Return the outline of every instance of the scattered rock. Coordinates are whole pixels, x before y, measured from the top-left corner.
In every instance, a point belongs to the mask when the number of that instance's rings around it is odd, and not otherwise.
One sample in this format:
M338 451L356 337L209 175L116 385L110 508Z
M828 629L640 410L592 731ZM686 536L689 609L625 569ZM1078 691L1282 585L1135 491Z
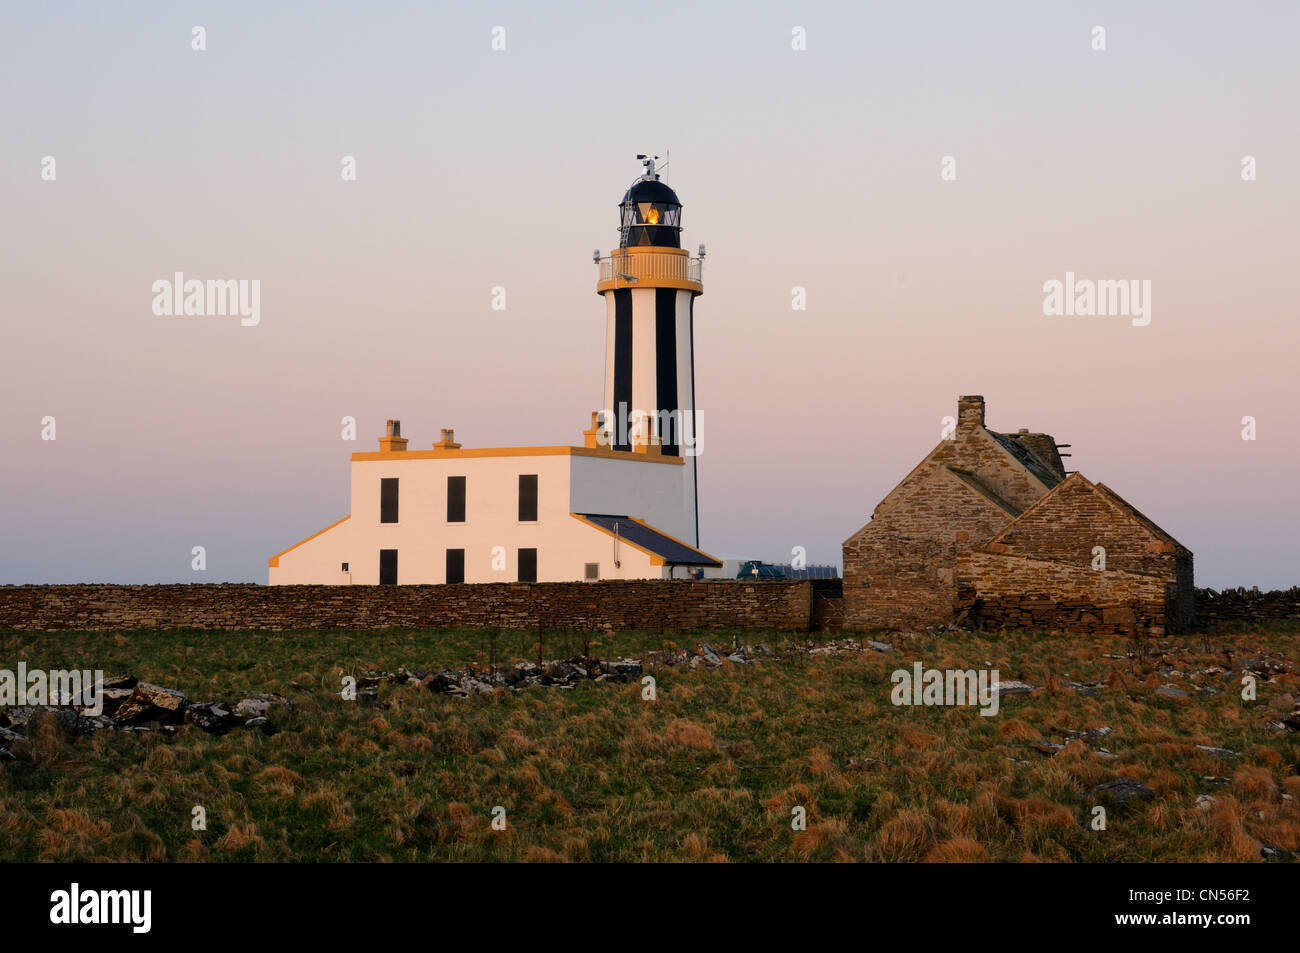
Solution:
M8 746L15 742L26 741L25 736L8 728L0 727L0 746Z
M19 729L24 729L39 712L41 710L34 706L16 706L9 709L5 718L8 727Z
M1300 732L1300 705L1298 705L1286 716L1282 718L1281 722L1287 730L1294 732Z
M1039 752L1051 756L1065 750L1066 745L1062 744L1057 744L1045 741L1040 740L1027 743L1030 747Z
M1189 693L1170 684L1165 684L1158 689L1154 694L1169 698L1185 698L1189 697Z
M113 716L124 702L133 696L133 688L126 687L103 688L100 695L102 702L103 714Z
M1293 666L1284 660L1274 659L1264 656L1248 659L1244 664L1243 673L1252 674L1267 681L1274 676L1286 673L1293 670Z
M1075 739L1079 739L1090 742L1094 742L1106 737L1114 732L1114 729L1108 726L1103 726L1085 731L1075 730L1071 730L1063 732L1065 737Z
M1262 843L1260 851L1261 857L1265 859L1282 859L1291 856L1300 860L1300 852L1295 852L1279 847L1265 843Z
M1037 687L1022 681L1014 680L1001 680L993 685L993 691L1000 695L1019 694L1027 694L1036 691Z
M1215 802L1215 798L1206 794L1200 794L1196 799L1195 806L1201 810L1209 810Z
M138 682L134 687L131 696L121 703L113 714L117 721L129 724L140 724L147 721L155 720L165 723L179 721L185 704L185 697L183 693L145 682Z
M241 722L227 707L220 703L192 704L186 709L185 716L186 722L194 725L202 730L212 734L223 734Z
M233 714L244 720L263 718L270 707L270 703L267 699L254 697L243 699L234 706Z
M1234 751L1226 748L1202 745L1195 745L1198 750L1223 758L1235 758L1241 756L1241 752Z
M117 676L103 680L100 697L103 702L102 713L89 712L85 695L75 700L82 703L68 706L17 706L0 713L6 725L0 725L0 749L7 748L10 741L23 739L23 735L14 729L27 728L37 717L54 717L68 733L75 736L88 735L104 730L174 734L185 724L218 736L238 726L259 728L269 734L279 731L264 715L274 705L293 706L288 698L276 694L253 696L232 707L220 702L200 703L187 701L182 692L138 680L132 676Z
M1126 804L1135 799L1144 800L1151 800L1154 796L1154 790L1132 778L1123 777L1093 787L1083 796L1087 798L1109 798L1118 804Z

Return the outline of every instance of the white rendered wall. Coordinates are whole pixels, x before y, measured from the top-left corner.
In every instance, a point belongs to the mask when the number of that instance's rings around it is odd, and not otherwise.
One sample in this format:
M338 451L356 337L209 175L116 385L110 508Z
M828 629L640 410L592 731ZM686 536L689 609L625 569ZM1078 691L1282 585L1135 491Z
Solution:
M379 584L379 550L398 549L398 584L444 584L447 549L465 549L465 582L510 582L518 579L517 549L538 549L537 581L582 581L586 562L599 563L601 579L662 578L664 567L652 565L650 556L622 541L617 546L618 567L614 567L615 543L611 536L570 516L573 499L611 504L584 511L635 515L675 536L679 534L637 511L641 493L659 518L670 518L675 493L679 494L683 467L670 464L604 460L558 454L499 457L419 458L353 461L351 519L279 556L279 567L269 569L270 584L336 583L349 581L339 571L342 561L350 564L352 584ZM538 521L521 523L518 519L518 475L538 474ZM447 480L449 476L466 476L466 522L446 522ZM380 480L388 476L399 479L398 523L380 523ZM571 481L572 463L576 461L584 489L575 494ZM493 568L493 547L504 547L505 568ZM586 468L588 463L606 463L609 468ZM672 523L682 528L680 511Z
M572 460L572 476L570 505L572 512L636 516L663 532L691 544L694 534L693 514L683 507L684 485L688 477L689 459L685 464L634 462L604 458L574 456Z
M273 585L312 584L348 584L353 581L351 572L345 573L341 571L341 564L349 561L349 555L355 551L348 536L352 520L347 519L279 557L278 566L268 568L268 584Z

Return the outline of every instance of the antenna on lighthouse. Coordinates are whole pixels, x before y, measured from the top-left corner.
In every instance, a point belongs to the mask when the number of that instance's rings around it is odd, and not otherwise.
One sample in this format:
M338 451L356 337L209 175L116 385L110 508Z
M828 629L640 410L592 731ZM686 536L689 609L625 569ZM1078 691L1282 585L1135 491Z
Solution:
M652 180L657 178L655 167L655 162L660 156L641 154L637 154L636 158L645 166L645 171L644 178L647 180Z

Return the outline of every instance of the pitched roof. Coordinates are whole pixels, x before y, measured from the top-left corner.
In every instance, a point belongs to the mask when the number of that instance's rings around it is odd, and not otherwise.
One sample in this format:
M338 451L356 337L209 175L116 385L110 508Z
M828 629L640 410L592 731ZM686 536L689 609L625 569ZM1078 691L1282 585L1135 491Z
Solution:
M599 514L582 514L574 513L575 517L595 526L661 559L669 565L722 566L721 561L661 531L638 519L625 515Z
M1053 488L1062 482L1063 477L1022 443L1015 434L1006 434L988 430L987 432L1023 466L1048 487Z
M1137 520L1150 532L1163 541L1169 543L1186 552L1190 551L1148 517L1133 506L1104 484L1098 483L1092 485L1099 491L1111 502Z
M1190 554L1189 550L1142 513L1104 484L1094 483L1076 471L1070 475L1037 501L998 533L988 545L1000 543L1008 536L1017 531L1021 524L1038 518L1040 510L1045 510L1054 502L1058 492L1064 493L1066 486L1080 483L1088 489L1096 491L1113 507L1137 522L1152 535L1182 551Z

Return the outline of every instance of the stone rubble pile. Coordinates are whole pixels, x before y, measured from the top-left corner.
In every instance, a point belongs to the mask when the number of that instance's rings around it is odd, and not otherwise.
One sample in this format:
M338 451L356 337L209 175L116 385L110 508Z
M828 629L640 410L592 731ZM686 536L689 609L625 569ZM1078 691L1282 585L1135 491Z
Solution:
M139 680L131 675L103 679L100 690L102 711L92 714L86 693L67 706L18 706L0 709L0 761L14 758L11 748L14 743L26 740L26 734L39 718L54 717L73 735L89 735L102 730L175 734L183 725L191 725L207 733L221 735L237 728L259 730L266 734L275 734L279 730L266 715L273 705L291 708L293 703L282 695L260 694L244 698L237 703L189 701L182 692Z
M478 662L463 668L437 671L401 668L393 672L366 670L357 678L358 700L374 703L378 696L377 688L381 683L418 685L436 693L467 697L503 691L518 692L531 687L571 689L582 681L625 682L639 678L647 668L687 666L694 671L702 666L715 667L725 664L749 665L762 655L777 657L770 646L735 645L730 652L718 649L708 643L701 643L693 650L668 650L647 652L642 659L599 660L581 657L543 662L522 662L509 667L492 667ZM882 642L844 638L820 645L803 647L796 651L811 655L860 653L868 651L889 652L894 647Z
M371 701L377 696L375 690L380 683L417 685L436 693L467 697L480 694L491 694L499 690L518 692L529 687L543 687L570 689L583 680L624 682L642 674L642 664L636 660L625 659L606 661L579 658L551 661L540 664L531 662L518 663L508 668L498 668L476 663L461 669L450 669L434 672L401 668L394 672L366 671L357 679L360 700Z

